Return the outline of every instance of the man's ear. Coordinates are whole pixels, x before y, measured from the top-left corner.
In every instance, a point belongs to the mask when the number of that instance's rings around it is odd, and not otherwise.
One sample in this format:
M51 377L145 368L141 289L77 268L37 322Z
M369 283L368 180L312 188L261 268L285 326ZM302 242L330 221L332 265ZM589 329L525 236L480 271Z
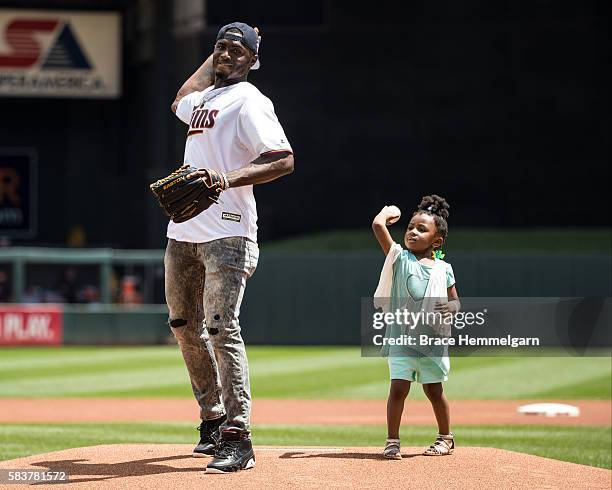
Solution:
M250 68L255 64L258 59L258 55L256 54L254 54L250 62Z

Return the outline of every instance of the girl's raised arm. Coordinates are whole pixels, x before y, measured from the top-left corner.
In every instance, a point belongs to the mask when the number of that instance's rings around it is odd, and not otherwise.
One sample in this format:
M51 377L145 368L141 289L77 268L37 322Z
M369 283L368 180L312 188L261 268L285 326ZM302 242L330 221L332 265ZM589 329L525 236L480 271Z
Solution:
M394 206L385 206L374 219L372 223L372 229L374 234L386 256L394 242L387 228L388 225L393 223L399 219L399 209Z

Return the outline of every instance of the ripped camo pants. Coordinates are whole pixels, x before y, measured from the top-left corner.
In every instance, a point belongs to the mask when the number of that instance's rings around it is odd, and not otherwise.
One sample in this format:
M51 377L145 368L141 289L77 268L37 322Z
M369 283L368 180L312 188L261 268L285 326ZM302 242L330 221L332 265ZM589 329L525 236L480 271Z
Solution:
M227 420L222 428L235 428L249 433L251 402L248 362L239 324L239 312L247 280L256 270L259 252L257 244L243 237L228 237L204 243L181 242L169 239L165 254L165 290L169 313L169 323L172 331L177 340L189 374L194 395L200 407L201 420L211 420L227 414Z

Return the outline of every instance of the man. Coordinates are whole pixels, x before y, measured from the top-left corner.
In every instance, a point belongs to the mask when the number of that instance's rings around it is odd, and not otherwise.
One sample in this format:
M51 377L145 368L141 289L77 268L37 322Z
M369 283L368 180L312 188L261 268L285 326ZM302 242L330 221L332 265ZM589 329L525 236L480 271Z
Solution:
M173 112L189 126L185 148L184 162L200 168L210 168L223 173L229 188L221 194L219 202L185 223L169 223L167 235L169 239L165 256L165 287L170 316L169 323L181 349L201 413L200 442L194 450L194 456L215 455L206 472L231 472L252 467L255 462L250 436L250 419L251 401L247 358L240 332L239 313L247 279L254 273L258 260L257 217L253 186L274 180L293 171L293 154L270 100L247 81L248 71L258 67L258 32L247 24L236 22L225 26L219 31L213 53L181 88L172 106ZM191 178L200 178L202 174L196 171Z

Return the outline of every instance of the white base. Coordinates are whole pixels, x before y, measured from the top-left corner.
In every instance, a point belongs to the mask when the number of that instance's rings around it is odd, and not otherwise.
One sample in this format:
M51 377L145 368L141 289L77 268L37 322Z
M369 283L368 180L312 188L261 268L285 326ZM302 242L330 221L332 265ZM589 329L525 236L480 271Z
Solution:
M538 403L534 404L529 404L518 407L517 412L526 415L543 415L547 417L563 416L578 417L580 414L580 410L578 407L570 405L557 403Z

